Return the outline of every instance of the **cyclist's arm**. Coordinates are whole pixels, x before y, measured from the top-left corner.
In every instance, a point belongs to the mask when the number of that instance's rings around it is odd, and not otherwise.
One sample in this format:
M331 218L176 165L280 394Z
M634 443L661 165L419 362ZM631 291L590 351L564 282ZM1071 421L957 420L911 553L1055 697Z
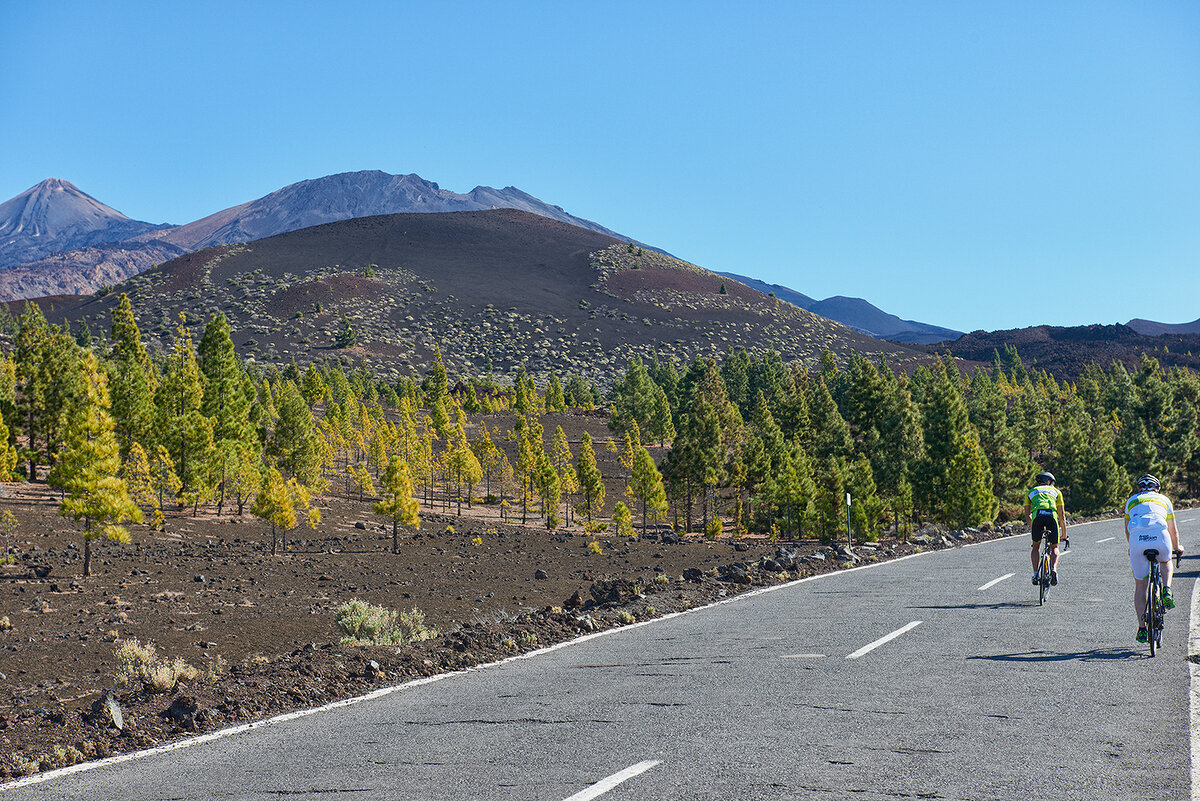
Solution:
M1065 510L1061 492L1057 500L1057 516L1060 529L1060 535L1065 537L1066 533Z
M1184 552L1180 543L1176 522L1174 518L1167 521L1168 525L1168 532L1171 539L1173 551Z
M1031 526L1032 520L1031 501L1027 498L1025 506L1025 519L1027 524Z

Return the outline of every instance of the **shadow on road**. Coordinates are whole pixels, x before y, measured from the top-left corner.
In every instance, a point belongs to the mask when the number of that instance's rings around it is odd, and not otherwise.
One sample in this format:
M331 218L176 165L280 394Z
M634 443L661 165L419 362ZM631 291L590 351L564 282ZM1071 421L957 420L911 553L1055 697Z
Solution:
M1104 648L1087 651L1060 653L1041 651L1033 651L1022 653L966 657L970 660L982 660L1008 662L1046 662L1079 661L1083 662L1125 660L1147 657L1145 652L1124 648Z

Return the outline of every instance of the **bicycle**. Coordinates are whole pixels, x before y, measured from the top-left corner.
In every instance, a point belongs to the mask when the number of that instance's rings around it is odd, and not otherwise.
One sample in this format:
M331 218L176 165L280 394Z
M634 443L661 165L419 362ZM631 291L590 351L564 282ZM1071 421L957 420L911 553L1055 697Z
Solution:
M1038 574L1039 579L1038 583L1039 591L1039 605L1043 605L1048 594L1051 583L1051 560L1050 553L1051 545L1047 537L1043 537L1041 541Z
M1161 637L1166 609L1163 604L1162 595L1164 584L1159 566L1157 549L1145 549L1144 555L1150 563L1150 571L1147 581L1147 601L1143 620L1146 625L1150 656L1154 657L1157 649L1161 648Z

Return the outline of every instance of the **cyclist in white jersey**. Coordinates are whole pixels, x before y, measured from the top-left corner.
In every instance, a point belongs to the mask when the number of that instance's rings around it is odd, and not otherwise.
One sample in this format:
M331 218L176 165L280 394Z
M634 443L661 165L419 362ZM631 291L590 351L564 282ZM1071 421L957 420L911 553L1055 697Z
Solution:
M1172 551L1182 552L1172 502L1159 492L1160 484L1154 476L1147 474L1138 478L1136 491L1127 501L1125 507L1125 529L1135 584L1134 605L1139 627L1136 638L1137 642L1146 642L1148 637L1143 618L1147 601L1147 580L1150 570L1150 564L1144 553L1147 549L1157 549L1164 584L1163 603L1166 608L1174 608L1175 604L1170 590L1173 574Z

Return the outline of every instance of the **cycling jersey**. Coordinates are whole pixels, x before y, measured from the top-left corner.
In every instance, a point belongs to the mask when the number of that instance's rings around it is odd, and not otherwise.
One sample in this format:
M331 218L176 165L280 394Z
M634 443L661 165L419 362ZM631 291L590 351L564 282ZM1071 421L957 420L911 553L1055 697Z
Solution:
M1144 554L1144 550L1153 549L1158 551L1158 562L1168 561L1171 553L1171 545L1168 533L1168 521L1174 520L1174 511L1171 501L1161 493L1150 491L1136 493L1128 499L1125 509L1125 519L1129 537L1129 551L1131 567L1135 578L1141 580L1146 578L1150 571L1150 564Z
M1035 516L1042 512L1056 513L1057 508L1062 502L1062 493L1055 487L1051 485L1039 485L1029 492L1027 497L1030 505L1031 514Z
M1172 503L1166 496L1154 491L1145 491L1136 493L1129 498L1125 506L1125 520L1129 528L1166 527L1167 522L1174 519L1174 512Z

